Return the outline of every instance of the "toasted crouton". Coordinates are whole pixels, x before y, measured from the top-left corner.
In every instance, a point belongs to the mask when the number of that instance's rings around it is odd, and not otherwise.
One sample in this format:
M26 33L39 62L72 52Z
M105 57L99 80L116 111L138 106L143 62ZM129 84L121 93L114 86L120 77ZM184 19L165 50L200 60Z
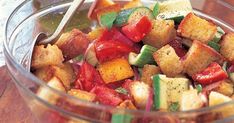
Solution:
M71 88L70 87L70 85L75 79L75 74L73 70L73 69L70 64L64 64L64 65L60 67L54 66L49 66L41 68L36 70L34 74L39 78L44 81L47 82L54 76L55 76L60 79L66 88L67 89Z
M63 60L63 55L61 51L56 45L52 45L48 44L46 48L44 45L35 46L32 58L32 68L36 68L35 69L43 67L50 65L53 65L58 66L62 65L62 63L64 59Z
M215 61L221 64L223 61L223 57L217 52L213 49L206 45L200 42L201 41L194 40L192 45L185 57L184 61L183 62L184 66L184 70L188 75L192 76L192 75L201 71L207 67L208 67L210 63L215 62Z
M131 100L127 100L123 101L120 105L119 103L119 107L118 105L117 108L127 109L131 109L136 110L137 109L134 104L133 104Z
M201 18L197 16L192 13L189 13L182 21L179 26L177 31L180 36L194 40L198 40L206 44L211 40L214 38L215 34L217 31L217 26L213 23Z
M57 40L55 44L62 50L63 55L65 59L65 60L69 60L85 52L85 51L88 46L88 45L90 42L87 35L82 32L81 31L77 29L73 29L72 31L62 34L58 40Z
M94 93L92 93L85 91L77 89L72 89L68 91L68 94L76 97L82 100L89 101L91 102L94 101L94 100L96 96Z
M221 84L218 84L220 85L213 90L216 91L227 96L231 96L232 95L234 91L233 87L234 87L232 82L228 79L224 80L222 80Z
M221 42L221 46L220 53L231 62L234 62L234 33L229 33L227 34L223 37L223 38Z
M42 87L38 90L37 94L39 97L52 104L56 104L57 100L59 97L59 95L54 92L53 92L48 88ZM48 82L47 85L59 91L66 92L66 91L61 81L56 77L52 77Z
M152 86L152 78L151 77L156 74L159 74L160 72L160 68L154 65L150 65L146 64L146 66L145 64L142 70L142 72L141 81L142 81L150 86Z
M118 59L113 59L113 60L102 63L99 65L98 65L97 69L99 72L102 78L106 84L109 83L114 82L128 78L132 77L134 74L132 69L127 60L122 58L116 58Z
M144 44L148 44L154 47L159 48L160 48L168 43L176 37L176 30L174 28L174 21L170 20L152 20L153 24L151 32L147 34L143 40Z
M142 2L140 1L142 0L133 0L129 2L124 5L123 9L127 9L137 7L143 6Z
M181 60L180 62L180 57L178 57L175 51L170 45L167 45L161 48L153 54L153 56L155 60L161 69L161 71L169 77L174 77L179 74L183 71L183 66Z

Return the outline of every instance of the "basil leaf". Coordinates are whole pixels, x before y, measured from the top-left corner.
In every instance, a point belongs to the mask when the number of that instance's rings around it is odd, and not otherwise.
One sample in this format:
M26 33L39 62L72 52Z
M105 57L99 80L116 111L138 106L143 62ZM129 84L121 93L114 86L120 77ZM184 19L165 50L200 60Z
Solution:
M174 112L179 110L179 103L178 102L175 102L171 103L169 107L169 111Z
M199 83L196 87L196 88L199 94L202 90L202 87Z
M159 13L159 3L157 2L154 7L153 10L153 14L156 18Z
M110 28L112 27L115 20L117 16L117 12L108 12L110 13L106 13L102 15L101 16L100 21L101 19L101 25L108 28L108 29L112 29Z
M127 95L128 93L128 92L125 88L120 87L114 90L117 92L120 93Z

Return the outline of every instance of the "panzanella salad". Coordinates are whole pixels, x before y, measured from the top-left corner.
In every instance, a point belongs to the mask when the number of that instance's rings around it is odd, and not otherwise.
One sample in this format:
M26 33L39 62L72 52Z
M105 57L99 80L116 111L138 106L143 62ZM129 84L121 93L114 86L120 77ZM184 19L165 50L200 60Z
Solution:
M138 0L134 0L125 4L118 4L110 0L96 0L92 5L87 15L89 19L98 23L88 34L74 28L69 32L62 34L55 44L46 46L40 45L35 47L32 60L32 72L39 78L44 81L53 88L86 101L92 102L125 109L152 111L164 111L168 112L192 110L224 103L232 100L233 96L234 68L234 33L224 32L221 27L209 20L206 20L196 15L193 11L189 0L171 0L163 2L156 2L149 6L145 6ZM47 90L40 88L37 92L38 96L53 104L56 104L58 97Z

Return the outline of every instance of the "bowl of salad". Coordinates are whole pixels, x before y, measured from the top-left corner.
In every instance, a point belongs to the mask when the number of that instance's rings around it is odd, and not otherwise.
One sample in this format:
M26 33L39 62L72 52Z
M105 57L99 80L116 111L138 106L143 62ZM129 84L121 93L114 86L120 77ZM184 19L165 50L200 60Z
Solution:
M20 93L34 114L38 118L38 122L69 123L103 122L120 123L142 123L207 122L229 122L233 121L234 109L234 89L234 29L230 20L223 20L215 15L215 11L198 8L194 8L200 4L207 4L194 1L184 0L150 1L131 0L87 0L77 12L71 20L61 36L52 44L34 46L33 57L29 59L33 39L40 32L44 32L49 35L53 33L72 1L29 1L24 2L12 13L7 22L6 27L4 46L4 51L7 67ZM233 10L223 4L228 14L233 15ZM31 60L31 71L29 72L25 69ZM214 5L222 6L218 0L210 8L215 9Z

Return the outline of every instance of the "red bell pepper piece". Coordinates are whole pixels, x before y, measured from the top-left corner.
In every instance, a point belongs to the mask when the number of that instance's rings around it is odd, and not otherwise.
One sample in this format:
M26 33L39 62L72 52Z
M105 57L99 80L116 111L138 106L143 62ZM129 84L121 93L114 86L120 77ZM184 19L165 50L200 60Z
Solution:
M185 56L186 52L186 51L183 47L181 42L177 40L172 40L174 41L169 42L169 45L174 48L175 51L178 56L181 57Z
M94 88L95 85L100 85L104 84L104 82L101 77L99 73L93 66L86 62L83 62L81 66L80 71L78 75L78 78L75 83L75 87L80 87L82 84L82 88L87 91L89 91L93 88Z
M108 88L104 86L95 86L92 90L91 92L96 94L96 97L97 99L100 103L112 106L116 106L120 104L123 101L120 96L115 90Z
M108 41L102 41L96 42L94 46L95 48L96 55L99 62L101 62L101 63L112 59L117 58L128 55L129 53L134 51L135 50L131 47L130 47L123 43L116 41L110 40Z
M152 28L152 24L150 20L149 20L147 16L143 16L140 20L135 23L131 23L123 27L122 28L122 32L130 39L135 42L138 42L142 40L146 34L150 32Z
M222 68L218 63L214 62L212 63L204 70L192 76L193 80L196 81L201 84L205 85L213 83L227 78L228 76L228 75Z

